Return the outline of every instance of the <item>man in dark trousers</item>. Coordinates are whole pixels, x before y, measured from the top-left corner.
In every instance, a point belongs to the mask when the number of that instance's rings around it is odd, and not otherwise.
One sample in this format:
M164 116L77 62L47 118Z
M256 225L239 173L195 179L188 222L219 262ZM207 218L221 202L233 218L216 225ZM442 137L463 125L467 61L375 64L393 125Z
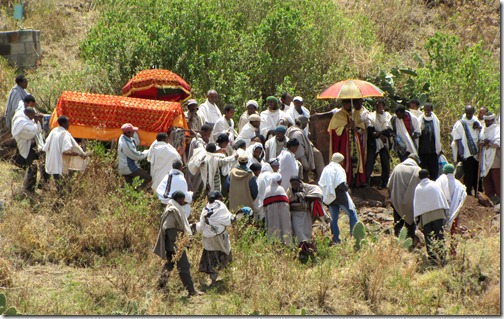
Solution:
M160 289L165 288L169 277L176 263L179 275L184 287L188 292L190 296L203 294L202 292L195 290L194 285L190 271L190 264L184 247L176 247L176 241L181 236L191 236L192 232L186 216L182 212L181 206L185 204L185 194L180 191L175 191L172 195L163 214L162 213L157 242L153 252L163 259L167 260L162 270L162 273L158 283ZM183 249L182 254L177 253L177 249ZM173 260L177 255L181 255L179 259L175 261ZM184 237L179 241L184 242Z

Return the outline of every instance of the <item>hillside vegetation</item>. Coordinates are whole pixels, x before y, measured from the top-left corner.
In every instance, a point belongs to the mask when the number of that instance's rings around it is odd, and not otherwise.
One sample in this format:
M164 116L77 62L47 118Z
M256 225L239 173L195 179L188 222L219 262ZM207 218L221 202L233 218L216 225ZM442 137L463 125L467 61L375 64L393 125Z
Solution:
M0 163L0 292L5 292L8 306L13 305L24 314L236 314L435 315L500 315L500 222L491 210L478 207L473 197L460 220L465 232L452 239L458 242L457 254L442 268L430 267L425 258L425 247L409 250L378 223L366 224L366 244L356 252L345 217L340 218L343 244L328 248L329 232L314 230L318 249L316 265L301 265L295 252L270 244L259 230L244 223L237 223L230 228L234 262L221 276L222 280L216 287L209 287L208 276L197 271L202 249L200 237L195 237L188 252L192 275L197 287L206 291L206 295L187 299L177 275L170 277L167 293L155 288L163 262L151 252L157 236L161 206L153 195L122 187L114 152L108 152L98 143L89 143L94 155L87 171L72 181L72 193L59 205L55 187L37 193L33 199L21 195L22 172L6 161ZM487 106L492 110L499 110L500 4L496 1L432 1L408 0L318 1L270 0L231 1L165 0L152 1L132 0L32 0L26 2L26 18L22 26L41 29L43 57L38 68L28 71L29 91L34 94L41 109L50 112L63 90L118 94L127 80L139 70L152 67L167 68L181 75L193 88L193 96L202 102L206 89L215 88L221 95L221 105L230 101L242 109L246 100L288 91L305 99L305 105L314 111L328 109L327 102L317 101L315 96L335 81L353 77L368 79L387 90L389 107L415 96L431 100L441 121L446 151L451 126L466 104ZM18 72L0 57L0 96L6 96ZM12 1L1 1L0 6L0 30L18 28L12 18ZM375 214L374 208L359 206L359 219ZM198 218L204 203L199 201L193 205L192 219Z

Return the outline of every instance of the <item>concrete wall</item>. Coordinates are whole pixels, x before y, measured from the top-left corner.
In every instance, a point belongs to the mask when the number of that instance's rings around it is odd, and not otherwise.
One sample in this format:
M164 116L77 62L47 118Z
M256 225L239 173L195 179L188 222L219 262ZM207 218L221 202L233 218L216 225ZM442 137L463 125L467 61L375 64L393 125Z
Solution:
M17 31L8 31L0 32L0 54L7 59L11 65L23 68L32 68L36 66L37 60L41 57L40 34L40 30L19 30Z

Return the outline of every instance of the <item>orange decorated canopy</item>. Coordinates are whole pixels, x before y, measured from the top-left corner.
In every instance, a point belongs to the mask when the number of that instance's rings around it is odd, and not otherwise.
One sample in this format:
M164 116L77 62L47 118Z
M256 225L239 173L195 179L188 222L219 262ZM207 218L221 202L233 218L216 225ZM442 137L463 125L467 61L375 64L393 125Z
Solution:
M178 102L182 102L190 98L191 86L178 75L168 70L158 69L142 70L137 74L122 88L123 96L159 100Z
M68 116L70 123L69 131L74 138L105 140L117 139L122 134L121 127L124 123L130 123L139 128L138 134L142 145L150 145L155 139L158 132L167 132L170 127L180 127L184 129L188 128L180 102L173 102L161 101L97 94L64 91L58 101L50 120L51 129L57 126L57 118L62 115Z

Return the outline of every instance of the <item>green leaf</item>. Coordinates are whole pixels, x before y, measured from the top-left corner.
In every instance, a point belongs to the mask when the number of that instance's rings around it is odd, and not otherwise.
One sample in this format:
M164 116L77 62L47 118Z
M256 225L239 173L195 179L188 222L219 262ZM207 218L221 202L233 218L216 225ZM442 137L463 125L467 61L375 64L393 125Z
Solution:
M413 59L417 62L418 62L418 66L421 68L425 67L424 66L424 62L423 60L419 55L419 54L415 52L414 57L413 55Z
M306 309L304 308L301 309L301 314L302 316L306 315Z
M4 293L0 293L0 307L5 307L6 305L6 297Z
M414 70L408 69L400 69L399 71L402 73L407 74L412 76L416 76L418 75Z
M0 315L2 315L5 309L5 307L1 306L0 307Z
M13 306L10 307L5 311L4 315L17 315L17 309Z

